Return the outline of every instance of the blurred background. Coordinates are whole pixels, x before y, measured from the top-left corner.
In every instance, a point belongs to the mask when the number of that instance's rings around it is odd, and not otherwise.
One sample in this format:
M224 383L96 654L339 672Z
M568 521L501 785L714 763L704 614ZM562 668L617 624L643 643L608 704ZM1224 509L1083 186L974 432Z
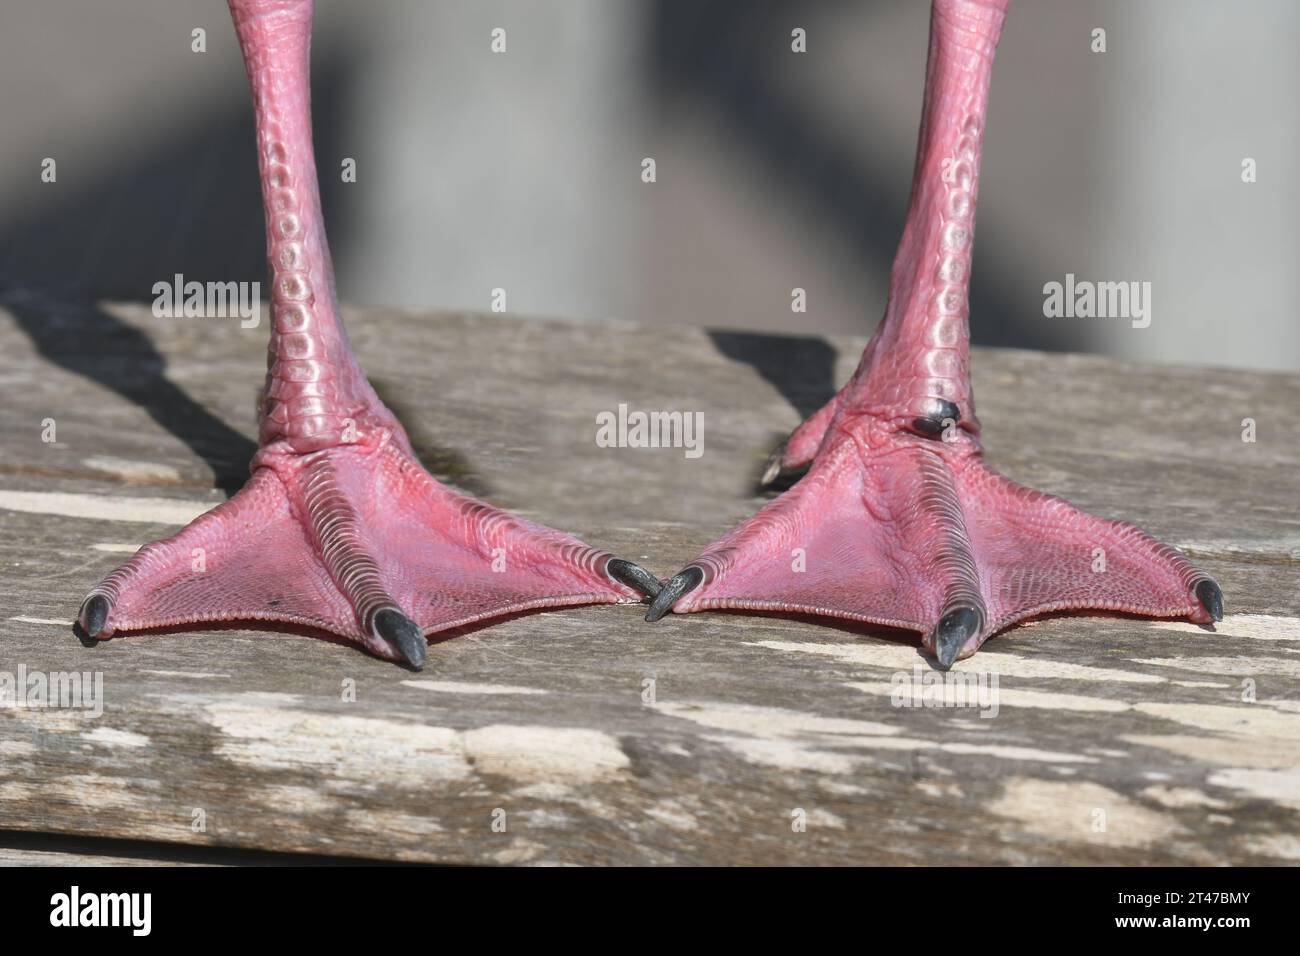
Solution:
M883 312L889 268L905 214L922 92L929 12L925 0L318 0L312 71L317 153L340 296L347 304L487 311L493 288L505 288L511 313L812 333L869 333ZM1093 352L1150 361L1300 369L1295 266L1300 254L1296 188L1285 183L1299 153L1300 5L1282 0L1020 0L1012 9L997 53L983 166L972 294L972 331L977 344ZM265 275L263 228L248 88L226 7L220 0L0 0L0 87L5 90L0 146L0 284L44 287L66 297L150 301L157 280L259 280ZM1125 319L1044 318L1043 285L1069 274L1088 280L1151 282L1151 326L1140 330ZM808 312L791 313L791 288L807 289ZM40 181L43 158L57 159L57 183ZM657 183L641 182L643 158L656 159ZM491 53L490 32L505 29L507 52ZM806 30L807 53L791 52L793 29ZM357 182L341 182L343 159L356 160ZM191 51L193 29L206 30L206 53ZM1257 182L1242 182L1244 159L1257 163ZM1106 30L1106 53L1091 51L1096 28Z

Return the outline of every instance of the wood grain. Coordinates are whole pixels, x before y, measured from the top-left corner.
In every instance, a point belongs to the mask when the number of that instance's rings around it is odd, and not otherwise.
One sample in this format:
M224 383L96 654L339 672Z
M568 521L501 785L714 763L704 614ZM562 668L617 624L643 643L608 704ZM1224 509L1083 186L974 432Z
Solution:
M1066 496L1091 511L1134 521L1188 552L1223 585L1229 617L1215 629L1115 617L1061 615L1009 630L957 670L999 680L996 717L972 707L897 708L890 682L928 671L912 635L773 617L702 613L645 626L636 607L601 607L522 616L437 642L418 676L309 634L239 628L128 636L87 648L69 626L83 593L138 545L176 529L157 517L216 504L245 474L266 337L233 321L156 319L137 306L67 304L11 290L0 313L0 594L0 670L102 672L105 712L0 708L0 830L386 859L462 863L1196 863L1283 863L1300 859L1300 599L1297 595L1300 376L1130 365L1097 358L976 349L975 384L990 462L1020 482ZM851 372L864 341L516 319L506 316L349 312L346 318L363 363L435 475L668 575L763 502L753 484L771 448ZM596 447L596 415L619 406L704 412L706 453ZM28 843L0 860L35 862ZM1257 442L1242 442L1244 418L1256 420ZM57 442L41 441L45 419L55 421Z

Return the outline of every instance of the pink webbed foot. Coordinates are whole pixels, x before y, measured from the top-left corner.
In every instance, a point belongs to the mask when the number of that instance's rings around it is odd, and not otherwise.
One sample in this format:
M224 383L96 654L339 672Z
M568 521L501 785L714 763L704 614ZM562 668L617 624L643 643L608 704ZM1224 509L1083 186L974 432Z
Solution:
M640 601L641 593L624 582L647 584L638 568L565 534L510 515L439 484L416 461L400 436L382 430L374 444L346 445L264 464L237 495L195 521L174 537L148 545L92 591L81 609L80 625L91 637L106 638L117 632L217 621L278 621L320 629L348 638L376 655L420 667L425 662L425 635L505 614L546 607Z
M808 468L800 482L705 552L663 587L646 617L653 622L667 613L723 608L810 613L917 630L942 667L973 653L991 634L1030 615L1062 609L1102 609L1210 623L1223 615L1219 586L1180 554L1131 525L1094 517L1060 499L1019 486L983 465L969 372L968 290L979 170L991 68L1008 0L933 0L921 134L907 221L892 271L888 306L853 378L830 403L797 429L769 469L767 480Z
M671 608L680 613L716 609L742 609L828 616L918 631L942 667L974 653L991 635L1024 618L1054 610L1099 609L1161 617L1185 617L1202 624L1222 618L1222 595L1216 583L1175 550L1129 524L1095 517L1056 497L1023 487L987 468L967 442L932 440L903 431L888 436L860 421L856 427L830 435L805 478L706 551L662 589L646 618L655 621Z

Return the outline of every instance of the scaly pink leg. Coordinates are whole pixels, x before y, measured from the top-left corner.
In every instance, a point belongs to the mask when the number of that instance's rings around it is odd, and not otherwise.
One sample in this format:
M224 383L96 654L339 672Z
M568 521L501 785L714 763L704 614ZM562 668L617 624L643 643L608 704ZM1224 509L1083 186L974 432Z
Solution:
M372 390L351 351L334 296L332 267L326 243L311 138L308 75L312 0L229 0L253 93L271 275L273 321L257 451L250 481L239 493L171 538L148 545L91 591L80 611L80 624L91 637L106 638L119 631L229 620L268 620L306 625L347 637L379 656L421 667L426 659L425 634L504 614L542 607L635 601L658 590L658 582L642 570L559 532L519 519L441 485L417 463L403 428Z
M1094 517L1057 498L1019 486L983 465L969 372L968 288L979 166L993 56L1009 0L934 0L921 130L908 217L893 269L887 310L853 377L832 401L795 431L766 477L809 469L799 483L699 556L662 589L646 617L719 608L811 613L917 630L942 667L974 653L988 637L1019 619L1058 609L1105 609L1206 623L1222 618L1222 596L1218 585L1175 550L1129 524Z

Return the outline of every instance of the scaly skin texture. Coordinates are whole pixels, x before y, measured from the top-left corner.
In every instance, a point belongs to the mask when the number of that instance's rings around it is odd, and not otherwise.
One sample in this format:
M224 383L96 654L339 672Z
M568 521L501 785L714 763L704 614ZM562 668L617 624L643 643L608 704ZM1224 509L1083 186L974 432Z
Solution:
M273 319L260 421L260 443L249 482L235 497L199 518L174 537L147 545L93 590L81 608L80 623L88 634L104 639L120 631L232 620L280 621L317 628L347 637L379 656L421 666L426 656L423 635L496 616L540 607L640 601L639 592L624 584L630 567L570 536L514 517L439 484L418 464L402 426L374 393L352 353L339 315L322 217L311 138L308 72L312 5L310 0L229 0L252 88L265 212Z
M924 644L944 667L975 652L987 638L1017 620L1056 609L1103 609L1208 623L1222 615L1219 587L1178 552L1131 525L1092 516L1058 498L1022 487L984 466L969 376L968 289L980 158L992 64L1008 0L934 0L918 154L906 225L892 271L887 311L852 378L832 401L796 430L770 473L809 470L798 484L700 555L661 592L647 618L655 621L671 607L681 613L718 608L810 613L922 631Z

